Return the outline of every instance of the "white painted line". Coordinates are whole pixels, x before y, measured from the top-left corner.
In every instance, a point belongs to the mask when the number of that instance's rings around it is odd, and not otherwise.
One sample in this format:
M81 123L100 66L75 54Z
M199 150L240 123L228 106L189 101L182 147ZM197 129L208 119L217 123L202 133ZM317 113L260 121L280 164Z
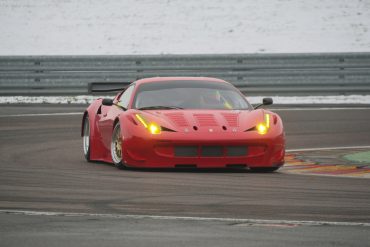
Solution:
M315 226L321 225L336 226L359 226L370 227L370 223L360 222L343 222L321 221L310 221L288 220L274 220L254 219L232 218L220 218L198 217L174 216L143 215L117 214L109 214L87 213L80 213L58 212L37 211L21 210L0 210L0 213L7 214L27 215L34 216L54 216L77 217L98 217L107 218L130 219L142 219L165 220L171 220L194 221L206 221L227 222L231 222L239 224L247 224L245 223L254 224L279 224L288 225Z
M296 152L313 151L317 151L334 150L351 149L365 149L370 148L370 146L348 146L346 147L333 147L315 148L311 148L293 149L287 149L286 152Z
M25 117L42 116L59 116L76 115L83 115L83 112L71 112L67 113L43 113L37 114L39 113L31 114L18 114L4 115L0 115L0 118L9 117Z

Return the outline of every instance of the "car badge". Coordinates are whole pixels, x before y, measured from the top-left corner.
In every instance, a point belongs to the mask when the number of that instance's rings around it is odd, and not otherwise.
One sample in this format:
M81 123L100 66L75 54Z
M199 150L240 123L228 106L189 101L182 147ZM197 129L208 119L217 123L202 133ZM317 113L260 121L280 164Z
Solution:
M213 132L213 129L209 129L209 132Z
M232 129L233 132L237 132L237 129L235 128Z
M185 127L184 132L189 132L189 130L190 129L186 128Z

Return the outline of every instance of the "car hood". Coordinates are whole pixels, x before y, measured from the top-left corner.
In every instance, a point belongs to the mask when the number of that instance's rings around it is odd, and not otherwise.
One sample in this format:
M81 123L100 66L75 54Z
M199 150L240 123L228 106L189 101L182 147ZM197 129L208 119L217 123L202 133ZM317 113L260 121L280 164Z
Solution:
M251 111L245 110L154 110L140 111L144 116L151 121L155 121L163 127L179 132L190 132L194 131L201 132L222 132L227 131L238 132L242 132L255 127L259 122L263 121L264 110L260 109Z

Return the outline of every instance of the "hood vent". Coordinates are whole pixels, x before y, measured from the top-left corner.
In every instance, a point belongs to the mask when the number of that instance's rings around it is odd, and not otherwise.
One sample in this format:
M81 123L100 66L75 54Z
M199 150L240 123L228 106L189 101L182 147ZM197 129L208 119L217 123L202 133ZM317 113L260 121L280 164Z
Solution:
M168 113L164 115L169 118L176 126L181 127L185 127L189 126L187 121L182 113Z
M224 113L222 114L226 121L230 127L238 127L238 121L239 115L234 113Z
M194 117L199 125L200 126L216 126L218 125L215 119L213 114L193 114Z

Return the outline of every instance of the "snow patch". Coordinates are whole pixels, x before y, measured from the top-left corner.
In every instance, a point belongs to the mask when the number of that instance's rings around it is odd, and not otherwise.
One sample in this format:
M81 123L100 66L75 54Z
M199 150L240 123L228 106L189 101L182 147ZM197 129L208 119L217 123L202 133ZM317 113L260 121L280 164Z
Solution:
M25 103L30 104L89 104L96 99L100 98L104 98L104 96L80 95L82 96L4 96L0 97L0 104L21 104Z

